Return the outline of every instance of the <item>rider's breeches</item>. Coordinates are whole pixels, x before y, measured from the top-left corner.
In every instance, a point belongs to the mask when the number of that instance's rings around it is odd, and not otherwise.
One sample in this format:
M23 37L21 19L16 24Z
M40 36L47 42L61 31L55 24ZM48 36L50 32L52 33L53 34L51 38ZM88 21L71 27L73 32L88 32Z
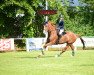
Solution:
M64 31L64 29L60 29L59 34L59 35L63 35L62 34Z

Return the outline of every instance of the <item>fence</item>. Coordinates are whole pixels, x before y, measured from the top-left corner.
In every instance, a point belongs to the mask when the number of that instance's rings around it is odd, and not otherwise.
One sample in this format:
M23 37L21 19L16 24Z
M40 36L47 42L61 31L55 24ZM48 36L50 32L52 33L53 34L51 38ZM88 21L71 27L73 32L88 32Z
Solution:
M10 50L14 50L14 39L10 38L11 39L0 39L0 51L3 51L8 50L6 51Z
M22 50L22 48L18 48L17 44L16 44L18 40L20 43L20 47L21 46L23 45L24 48L23 49L28 51L35 50L41 50L44 42L46 41L45 38L10 38L8 39L0 39L0 51L4 51L9 50L7 51L12 50L18 50L18 49ZM94 47L94 37L81 37L84 39L86 47ZM82 47L83 46L80 40L81 39L77 39L75 43L74 42L74 46L78 48L78 47ZM53 45L48 47L47 49L52 48L60 48L61 46L64 47L67 45L65 44L61 44L63 45L59 44L57 45ZM23 40L24 42L25 43L21 43Z

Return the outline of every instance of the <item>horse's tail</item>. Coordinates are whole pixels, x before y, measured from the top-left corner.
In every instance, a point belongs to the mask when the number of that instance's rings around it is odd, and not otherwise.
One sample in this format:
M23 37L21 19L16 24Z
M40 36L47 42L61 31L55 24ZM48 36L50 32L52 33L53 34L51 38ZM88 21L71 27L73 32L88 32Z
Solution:
M85 41L81 38L83 37L79 37L83 45L83 51L85 48Z
M82 38L81 36L77 35L80 39L82 44L83 44L83 51L85 48L85 42Z

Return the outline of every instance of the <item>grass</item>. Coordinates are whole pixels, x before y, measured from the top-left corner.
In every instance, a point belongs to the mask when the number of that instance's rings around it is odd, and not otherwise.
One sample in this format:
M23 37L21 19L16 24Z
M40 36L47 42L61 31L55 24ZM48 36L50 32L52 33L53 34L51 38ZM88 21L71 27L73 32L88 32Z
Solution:
M71 51L67 51L63 54L62 55L61 57L55 58L54 55L60 52L58 51L45 51L46 55L40 58L35 58L40 52L40 51L24 52L12 52L0 53L0 75L94 75L94 51L92 50L83 50L85 51L80 50L76 52L76 56L72 57L71 56Z

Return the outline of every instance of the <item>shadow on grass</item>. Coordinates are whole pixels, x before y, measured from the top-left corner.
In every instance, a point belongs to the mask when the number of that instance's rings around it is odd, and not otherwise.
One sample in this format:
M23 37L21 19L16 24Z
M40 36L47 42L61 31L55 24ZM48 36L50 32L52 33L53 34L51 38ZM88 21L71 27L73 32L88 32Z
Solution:
M24 57L14 57L17 58L27 59L31 59L42 58L56 58L53 56L42 56L38 57L38 56L31 57L27 56L28 57L24 56L26 57L22 56Z
M94 64L81 64L83 65L78 65L81 66L94 66Z

